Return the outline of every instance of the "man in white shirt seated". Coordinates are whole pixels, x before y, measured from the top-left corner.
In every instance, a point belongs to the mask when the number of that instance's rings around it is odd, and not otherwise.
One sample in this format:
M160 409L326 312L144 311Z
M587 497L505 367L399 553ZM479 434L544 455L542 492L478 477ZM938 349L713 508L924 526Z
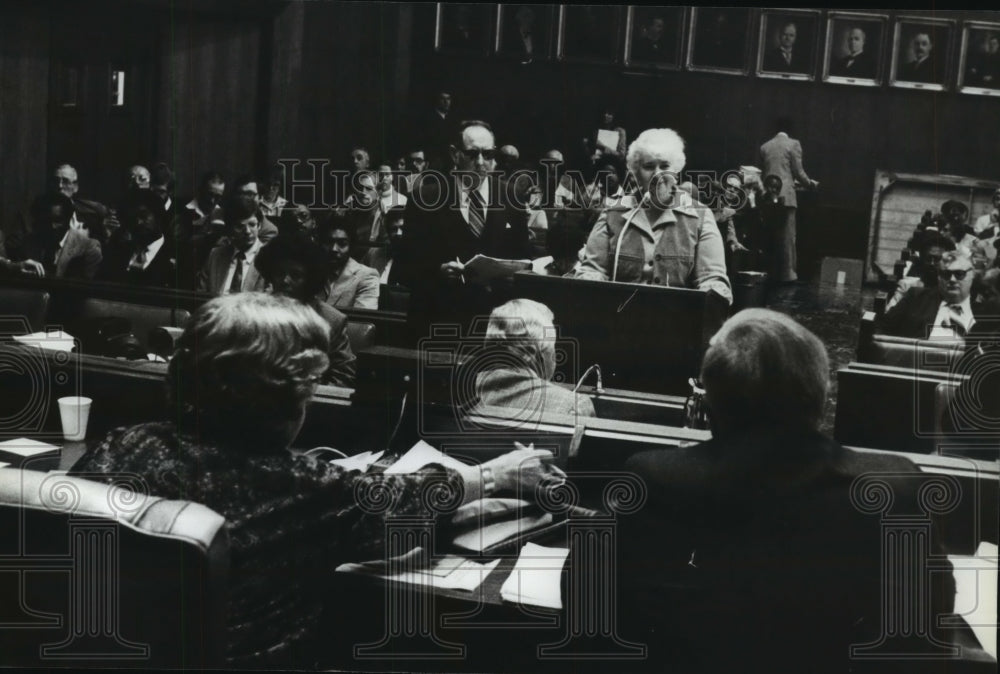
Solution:
M212 250L199 278L199 290L217 295L264 290L265 284L254 265L255 258L263 245L259 237L260 229L259 213L255 204L250 204L242 199L235 199L228 203L225 210L226 238Z
M964 340L965 335L970 331L975 323L970 296L975 273L971 252L966 247L960 247L943 255L939 266L937 286L910 290L884 317L881 324L881 332L890 335L920 339L931 339Z
M988 266L993 266L997 257L997 243L1000 239L1000 212L1000 188L992 195L992 209L978 218L974 223L973 230L988 260Z

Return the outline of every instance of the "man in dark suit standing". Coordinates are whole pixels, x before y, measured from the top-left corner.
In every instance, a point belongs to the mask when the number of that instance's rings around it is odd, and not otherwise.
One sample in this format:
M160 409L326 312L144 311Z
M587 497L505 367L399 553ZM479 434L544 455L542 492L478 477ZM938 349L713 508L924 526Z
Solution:
M405 257L399 260L400 281L412 289L409 319L415 337L426 336L426 326L435 321L466 321L476 313L488 315L493 306L503 301L494 290L500 289L476 284L464 276L464 264L478 254L504 259L530 259L531 255L526 212L512 204L505 182L494 174L496 149L494 135L489 125L479 120L462 124L449 150L456 169L448 176L435 171L425 173L407 203L404 236Z
M796 268L797 264L796 229L797 200L795 186L796 180L811 188L817 188L819 183L808 176L803 168L801 143L789 135L792 131L791 119L784 118L778 120L776 126L777 134L761 146L760 151L763 176L773 175L780 177L782 186L780 196L784 201L784 220L774 238L778 249L774 252L778 262L778 282L791 283L798 279Z
M784 314L764 309L747 309L730 318L711 339L701 370L713 438L695 446L645 451L630 457L624 467L643 479L648 499L638 513L620 518L617 534L622 638L648 645L651 671L769 671L776 657L810 672L851 672L851 645L874 644L894 625L911 619L935 632L936 617L953 609L955 584L949 568L930 574L929 563L945 559L938 536L928 531L928 549L897 548L887 524L892 516L927 517L918 494L935 477L922 474L907 458L886 454L867 454L846 449L819 432L829 386L829 360L824 345L814 334ZM871 507L869 488L887 494L884 508ZM901 658L908 666L900 671L913 671L913 661ZM727 643L720 649L717 638L724 634ZM913 575L895 573L902 565Z
M912 289L894 306L888 311L882 320L880 329L884 334L919 339L964 339L976 322L970 297L975 273L970 252L962 247L943 255L940 263L937 286Z
M838 58L832 67L830 74L834 76L871 79L875 78L876 64L870 52L865 51L866 36L863 30L856 26L849 30L847 38L848 53L842 57Z
M785 22L778 37L779 42L777 47L769 50L765 53L763 61L763 69L772 72L805 72L807 63L806 57L794 49L797 36L797 25L793 22Z

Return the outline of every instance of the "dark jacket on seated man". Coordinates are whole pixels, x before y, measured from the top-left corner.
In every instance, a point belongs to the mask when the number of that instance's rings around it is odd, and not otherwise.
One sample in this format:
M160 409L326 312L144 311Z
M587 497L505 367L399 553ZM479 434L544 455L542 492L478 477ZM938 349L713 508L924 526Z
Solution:
M779 654L783 662L796 662L802 671L849 671L849 645L876 642L882 633L883 591L896 598L907 592L904 582L885 588L882 549L888 544L882 512L863 512L860 498L853 490L854 481L870 473L872 490L889 483L894 500L886 514L925 514L917 505L917 491L929 479L904 457L850 451L816 432L798 435L750 435L733 442L710 441L697 446L640 453L626 462L626 469L644 476L649 499L640 514L621 518L617 541L625 547L620 573L627 638L649 644L651 658L685 663L693 671L753 671ZM931 591L922 609L935 616L952 611L955 584L950 573L931 573ZM931 534L931 553L942 554L939 541Z
M926 625L939 639L936 617L953 609L955 584L921 492L944 480L921 472L903 456L853 453L818 432L829 388L829 360L821 340L787 316L763 309L747 309L730 318L711 339L700 373L714 439L698 445L642 452L630 458L624 467L644 479L648 501L634 514L620 517L618 535L623 638L648 644L651 662L678 665L681 671L770 671L777 657L796 671L852 672L851 646L875 645L899 625ZM926 536L925 545L910 545L906 534L892 535L893 517L910 517L905 527L918 526ZM906 642L907 653L940 653L924 633ZM912 671L913 661L903 657L889 671Z

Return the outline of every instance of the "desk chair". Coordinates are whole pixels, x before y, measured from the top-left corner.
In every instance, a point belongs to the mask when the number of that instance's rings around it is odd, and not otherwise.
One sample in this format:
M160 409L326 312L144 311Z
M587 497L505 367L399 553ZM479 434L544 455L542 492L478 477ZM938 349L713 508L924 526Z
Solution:
M0 291L0 316L7 318L21 318L26 320L32 332L44 331L50 296L48 292L40 290L34 290L6 287L2 287Z
M62 474L0 468L0 660L4 666L40 667L217 668L225 665L228 549L223 517L203 505L142 495L127 488L142 486L133 479L114 487Z
M372 323L364 322L348 321L345 330L353 353L357 353L373 346L375 342L375 334L376 326Z

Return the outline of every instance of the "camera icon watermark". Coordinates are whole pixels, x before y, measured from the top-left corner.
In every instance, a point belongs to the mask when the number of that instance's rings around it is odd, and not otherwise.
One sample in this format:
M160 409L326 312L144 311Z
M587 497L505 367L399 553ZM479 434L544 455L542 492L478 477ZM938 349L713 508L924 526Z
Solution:
M79 350L79 341L60 331L52 330L42 333L33 333L25 317L2 316L0 320L0 386L5 392L0 409L0 439L27 437L38 439L62 438L61 424L51 422L52 418L59 418L57 400L62 397L79 396L82 378L80 359L71 353Z
M478 439L496 434L507 438L512 430L531 430L537 427L545 414L552 413L575 416L590 405L589 399L575 390L580 375L579 346L575 339L562 337L554 326L532 326L530 320L508 322L502 332L491 326L488 317L475 317L466 332L457 324L433 324L428 337L420 340L418 348L422 354L417 373L417 394L419 430L423 437L475 433ZM500 410L504 419L504 427L499 429L484 420L484 416ZM451 410L450 423L442 426L439 413L432 412Z

